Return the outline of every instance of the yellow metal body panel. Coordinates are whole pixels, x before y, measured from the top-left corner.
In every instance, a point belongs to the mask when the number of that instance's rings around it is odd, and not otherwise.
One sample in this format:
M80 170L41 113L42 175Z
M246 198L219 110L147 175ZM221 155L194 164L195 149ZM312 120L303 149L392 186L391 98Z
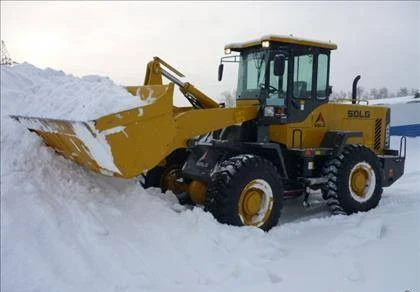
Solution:
M380 143L379 147L374 148L375 140L375 127L378 118L381 126L380 134L382 138L385 136L386 116L387 108L385 107L330 103L326 103L318 107L312 112L308 116L304 121L297 123L293 123L281 125L270 125L269 130L270 140L286 145L289 148L319 148L322 140L326 132L335 130L346 131L353 131L362 132L363 137L350 138L346 143L360 143L378 153L382 152L384 147L384 138L380 139ZM302 130L302 135L298 131Z
M160 70L160 65L158 60L154 59L155 60L151 61L147 64L145 77L144 81L144 85L161 85L162 83L162 76Z

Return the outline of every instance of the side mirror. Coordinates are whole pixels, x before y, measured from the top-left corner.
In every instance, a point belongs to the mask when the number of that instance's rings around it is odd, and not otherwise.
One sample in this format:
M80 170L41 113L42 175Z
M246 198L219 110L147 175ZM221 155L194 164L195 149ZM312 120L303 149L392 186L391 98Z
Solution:
M222 79L224 66L223 63L220 63L218 69L218 81L221 81Z
M275 54L274 61L274 75L277 76L281 76L284 74L286 57L284 55L280 54L276 55Z
M332 86L328 86L327 89L326 96L329 97L332 93L332 89L333 87Z

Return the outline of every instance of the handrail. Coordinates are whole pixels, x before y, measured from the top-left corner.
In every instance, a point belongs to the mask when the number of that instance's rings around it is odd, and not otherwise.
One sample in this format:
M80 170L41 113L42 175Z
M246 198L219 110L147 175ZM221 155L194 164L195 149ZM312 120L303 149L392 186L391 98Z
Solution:
M292 132L292 148L295 148L295 132L298 132L299 134L300 141L299 145L299 149L302 149L302 143L303 145L302 139L303 133L301 129L294 129Z
M399 157L401 158L405 158L406 156L406 140L407 142L406 136L402 136L400 140L400 146ZM404 155L402 155L402 150L404 150Z

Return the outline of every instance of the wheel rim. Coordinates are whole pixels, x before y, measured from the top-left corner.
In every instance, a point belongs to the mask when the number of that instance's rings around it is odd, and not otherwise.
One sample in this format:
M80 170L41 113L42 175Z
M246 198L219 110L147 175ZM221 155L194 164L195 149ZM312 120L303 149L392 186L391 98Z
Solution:
M244 225L261 226L267 221L271 213L273 204L273 193L271 187L265 180L261 179L255 179L248 183L243 189L240 195L239 206L239 215L241 220Z
M368 163L364 162L360 162L355 165L352 169L350 173L349 180L349 188L352 198L359 202L365 202L371 198L374 192L375 188L376 181L376 177L375 173L373 169Z
M185 191L186 187L184 183L177 181L180 177L180 169L176 168L172 168L165 172L162 177L161 182L161 188L164 190L170 190L175 194L179 194Z

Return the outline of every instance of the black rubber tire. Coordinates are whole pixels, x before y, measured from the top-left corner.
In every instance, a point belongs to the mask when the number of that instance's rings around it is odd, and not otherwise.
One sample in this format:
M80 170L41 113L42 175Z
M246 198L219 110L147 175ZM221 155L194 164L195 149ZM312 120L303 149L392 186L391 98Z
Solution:
M165 167L159 167L159 166L152 169L151 171L147 172L145 176L144 177L144 181L140 184L146 189L152 187L156 187L161 189L162 193L164 193L168 190L163 186L162 178L163 180L163 176L173 169L181 171L183 165L169 165Z
M223 129L220 134L220 140L239 141L240 141L241 133L241 126L237 125L233 125Z
M381 199L382 191L382 172L379 159L377 157L370 149L360 145L346 145L341 155L330 160L326 163L323 169L323 174L328 177L328 181L322 188L323 198L327 200L327 204L333 214L350 214L358 212L365 212L376 207ZM366 202L360 202L354 199L351 195L349 187L349 177L352 169L358 162L367 162L372 168L376 177L374 190L372 195Z
M155 167L145 175L143 175L143 181L140 181L141 186L145 189L153 187L159 188L162 193L164 193L168 190L162 185L162 178L166 171L171 168L175 168L181 170L183 165L173 165L166 167ZM184 192L180 193L173 192L176 197L181 205L193 205L195 204L191 199L188 194Z
M141 186L145 189L152 187L160 187L160 183L161 179L164 169L164 167L162 167L156 166L145 174L142 174L142 180L140 180L140 182Z
M222 223L238 226L244 225L239 215L239 209L238 205L241 193L243 189L251 180L258 179L263 179L269 184L273 192L273 204L270 216L264 224L258 227L267 231L277 224L280 216L283 200L283 186L281 178L275 166L269 161L254 155L245 154L232 157L222 162L213 173L210 180L204 204L206 210L212 213L217 220Z
M140 181L141 186L145 189L152 187L160 188L163 193L167 190L162 188L162 177L166 171L170 168L177 168L181 169L186 160L188 156L188 152L184 149L181 148L174 151L166 158L167 162L166 166L157 166L150 170L145 174L142 175L143 178Z

